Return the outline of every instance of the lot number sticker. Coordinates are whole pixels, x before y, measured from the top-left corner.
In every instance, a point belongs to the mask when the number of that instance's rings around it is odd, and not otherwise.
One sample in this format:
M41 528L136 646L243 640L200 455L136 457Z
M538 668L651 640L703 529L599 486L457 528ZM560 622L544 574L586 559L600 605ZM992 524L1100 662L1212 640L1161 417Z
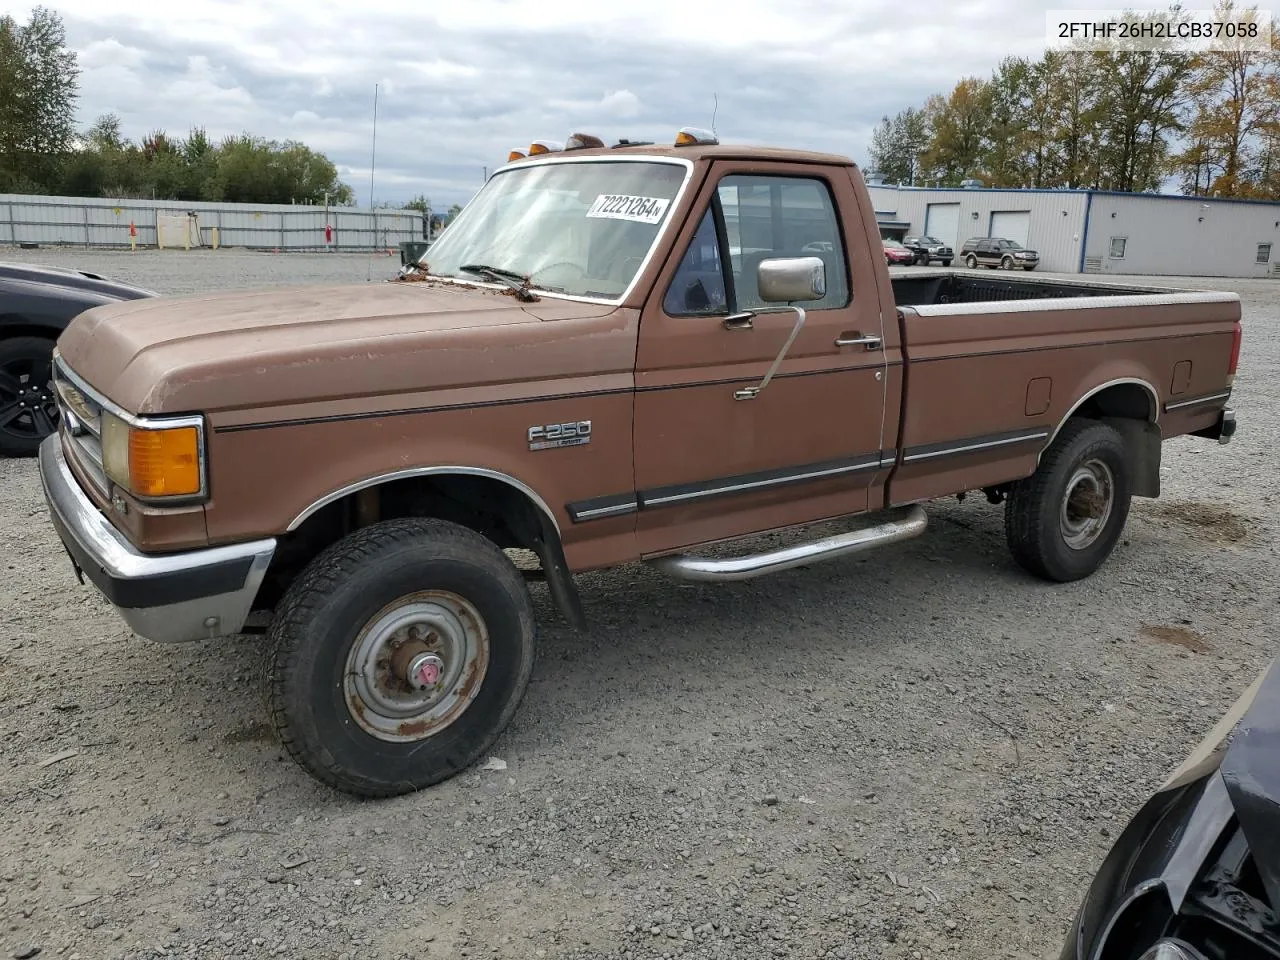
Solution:
M651 224L659 222L665 213L670 201L664 198L623 195L599 195L585 215L590 218L604 218L625 220Z

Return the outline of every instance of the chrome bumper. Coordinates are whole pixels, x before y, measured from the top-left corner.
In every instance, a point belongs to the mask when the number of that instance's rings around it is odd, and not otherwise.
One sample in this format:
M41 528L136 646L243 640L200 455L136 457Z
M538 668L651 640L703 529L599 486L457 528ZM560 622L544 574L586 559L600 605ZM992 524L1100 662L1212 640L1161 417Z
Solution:
M242 629L275 550L274 539L160 555L142 554L117 530L85 494L66 463L59 434L53 434L39 448L39 469L52 521L77 572L93 582L137 635L159 642L179 642L234 635Z

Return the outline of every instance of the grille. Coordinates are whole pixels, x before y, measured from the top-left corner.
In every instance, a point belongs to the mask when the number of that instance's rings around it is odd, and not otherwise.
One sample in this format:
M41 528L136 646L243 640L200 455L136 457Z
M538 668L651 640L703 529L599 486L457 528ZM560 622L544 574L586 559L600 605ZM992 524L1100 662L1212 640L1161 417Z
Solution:
M54 366L54 380L56 399L59 411L60 431L66 440L69 453L83 470L100 494L106 496L108 484L103 465L102 444L101 438L103 403L85 387L73 380L60 360Z

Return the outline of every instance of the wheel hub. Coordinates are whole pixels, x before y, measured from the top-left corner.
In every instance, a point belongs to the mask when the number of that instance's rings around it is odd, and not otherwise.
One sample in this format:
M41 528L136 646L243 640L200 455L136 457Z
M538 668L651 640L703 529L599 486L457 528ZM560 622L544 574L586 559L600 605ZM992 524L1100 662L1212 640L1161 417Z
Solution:
M419 690L424 690L436 687L444 671L444 661L437 655L430 653L423 653L414 658L407 672L407 680L410 685Z
M344 695L352 719L375 738L397 742L419 740L433 735L454 721L472 701L488 668L489 640L483 620L469 601L447 591L422 591L396 600L371 618L352 643L344 678Z
M1060 513L1060 525L1063 538L1068 547L1079 550L1087 548L1097 541L1105 529L1110 518L1114 501L1114 479L1110 469L1102 460L1092 459L1081 464L1072 474L1066 486Z

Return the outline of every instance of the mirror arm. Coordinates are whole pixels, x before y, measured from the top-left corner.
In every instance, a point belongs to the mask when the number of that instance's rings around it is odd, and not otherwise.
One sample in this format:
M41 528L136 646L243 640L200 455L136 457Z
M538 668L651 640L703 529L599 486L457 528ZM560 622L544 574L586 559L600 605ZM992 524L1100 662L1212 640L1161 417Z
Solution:
M749 400L759 395L768 384L778 369L805 323L806 315L804 309L796 306L789 307L797 312L797 320L791 332L759 386L740 389L734 392L734 400Z

